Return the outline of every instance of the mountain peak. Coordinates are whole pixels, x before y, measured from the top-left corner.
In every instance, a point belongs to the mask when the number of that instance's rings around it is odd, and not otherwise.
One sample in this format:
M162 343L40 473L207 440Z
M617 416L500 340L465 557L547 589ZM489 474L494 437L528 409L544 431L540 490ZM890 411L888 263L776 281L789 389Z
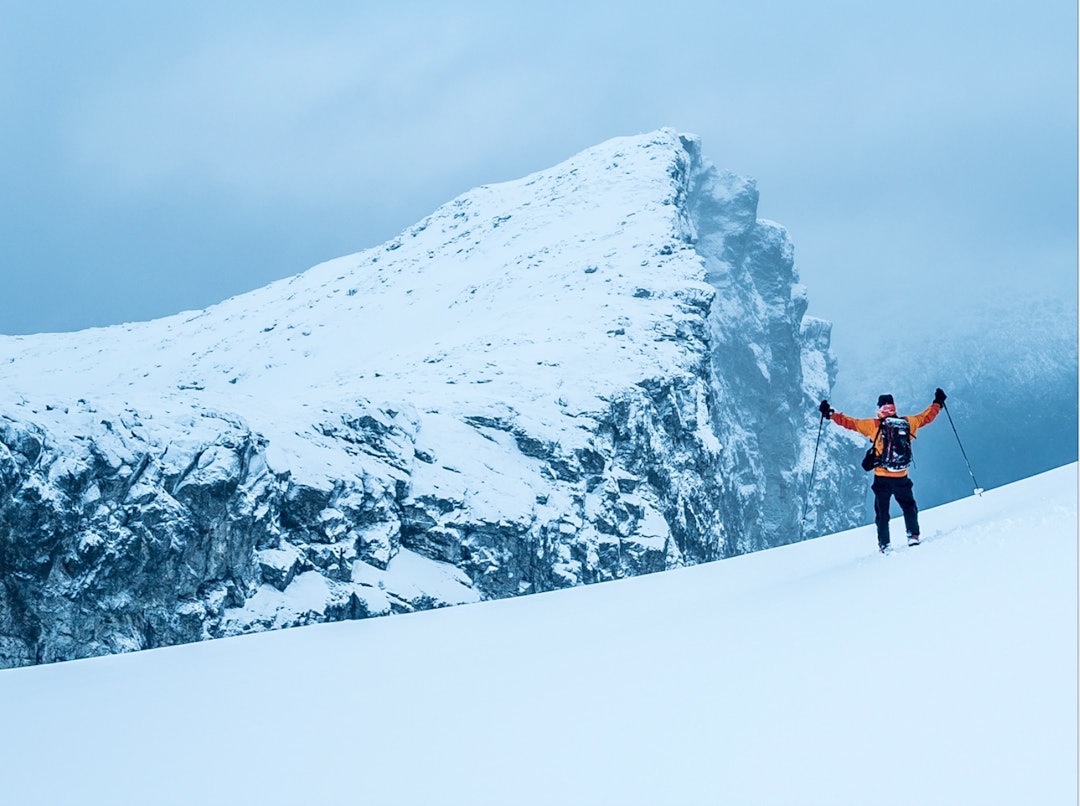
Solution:
M465 373L491 376L491 382L520 366L529 345L533 367L583 365L582 354L606 356L579 379L596 388L599 378L627 368L625 350L608 348L614 330L652 327L674 312L678 295L706 296L700 258L694 253L678 205L692 157L686 150L687 138L664 129L651 134L613 139L552 168L516 181L480 187L458 197L385 244L319 265L298 275L206 309L155 321L67 334L4 340L11 359L3 370L4 382L16 388L51 388L59 395L108 394L201 397L217 392L238 403L246 393L266 397L268 386L294 385L309 402L389 384L388 378L407 374L414 386L417 374L443 384ZM624 296L634 300L627 310L616 310L611 301ZM529 373L519 373L513 381L533 385ZM675 357L669 352L653 359L658 366ZM513 360L507 354L508 344L518 348Z
M8 494L6 539L24 548L29 599L54 582L35 558L62 558L62 587L103 604L80 642L63 631L76 600L41 599L55 636L26 645L26 625L8 625L30 660L241 631L544 590L714 559L799 538L795 507L809 467L806 400L823 396L832 379L826 323L804 331L805 292L796 280L790 243L782 227L756 219L757 186L704 161L696 137L665 130L607 141L547 170L464 193L385 244L334 260L201 311L92 331L0 339L0 477ZM118 634L107 616L122 583L101 565L125 562L129 601L159 601L156 621ZM809 520L814 529L845 525L856 505L845 511ZM440 583L417 586L418 566Z

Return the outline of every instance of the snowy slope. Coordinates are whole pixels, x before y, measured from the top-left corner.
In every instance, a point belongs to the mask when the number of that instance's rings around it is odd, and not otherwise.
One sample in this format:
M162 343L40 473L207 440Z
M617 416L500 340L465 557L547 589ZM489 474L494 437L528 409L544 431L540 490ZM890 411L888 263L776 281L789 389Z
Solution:
M513 182L477 188L452 201L386 245L335 260L213 307L158 320L66 334L0 337L0 378L11 392L62 410L87 393L136 408L211 407L243 416L274 440L294 437L289 427L305 419L302 410L354 400L358 393L377 402L415 400L418 407L436 403L474 413L480 403L504 412L505 402L560 397L571 416L602 408L611 389L684 367L686 349L674 340L653 338L672 319L681 319L680 301L711 298L682 208L674 204L679 187L671 174L677 160L690 161L675 132L667 131L647 136L615 139L551 169ZM448 396L445 386L457 379L470 385ZM319 473L314 459L296 472ZM641 265L624 265L633 256Z
M338 803L451 804L949 804L1075 804L1077 795L1077 466L1070 466L923 513L927 543L880 558L870 527L728 560L600 585L385 619L322 625L132 654L0 672L0 759L6 802L43 804Z

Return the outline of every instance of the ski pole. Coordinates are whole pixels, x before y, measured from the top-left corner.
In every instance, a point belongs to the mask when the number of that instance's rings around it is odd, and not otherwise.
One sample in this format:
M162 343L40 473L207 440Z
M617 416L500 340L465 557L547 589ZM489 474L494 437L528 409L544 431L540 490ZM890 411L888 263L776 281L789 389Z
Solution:
M966 464L974 485L974 494L979 497L984 490L979 486L972 470L971 465L958 434L957 430L947 407L942 403L942 407L946 413Z
M811 474L804 500L802 519L800 524L805 525L805 521L810 492L813 484L816 470L816 459L825 417L823 413L820 418L818 432L814 450Z

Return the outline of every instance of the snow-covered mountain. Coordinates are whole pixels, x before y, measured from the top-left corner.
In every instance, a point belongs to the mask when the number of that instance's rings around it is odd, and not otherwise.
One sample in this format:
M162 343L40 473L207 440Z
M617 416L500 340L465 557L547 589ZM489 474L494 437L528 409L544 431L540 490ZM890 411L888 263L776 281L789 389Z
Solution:
M207 309L154 321L73 333L0 338L0 667L45 662L321 621L356 618L574 586L727 557L855 524L863 493L850 457L834 447L819 455L814 496L801 524L817 424L815 406L834 380L828 323L805 317L807 299L794 271L792 246L781 226L756 218L756 185L706 162L695 137L665 130L606 142L547 171L463 194L383 246L335 260Z
M924 512L925 544L878 556L873 526L727 560L596 586L390 618L309 627L112 657L0 671L0 759L6 803L61 804L413 804L805 804L811 806L1016 806L1075 806L1077 796L1077 465Z

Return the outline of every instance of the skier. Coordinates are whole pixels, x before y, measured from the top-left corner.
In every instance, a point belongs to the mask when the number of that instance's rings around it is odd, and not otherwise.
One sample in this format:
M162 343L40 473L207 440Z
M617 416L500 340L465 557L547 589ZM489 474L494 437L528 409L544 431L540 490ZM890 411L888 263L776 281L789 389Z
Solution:
M913 485L907 474L911 461L911 440L919 428L932 422L940 413L947 396L941 388L936 388L933 402L922 413L898 417L892 394L879 395L877 418L855 419L832 409L826 399L818 406L822 416L840 426L858 432L873 441L864 464L864 470L873 467L875 477L872 485L879 550L884 554L891 552L889 531L890 499L894 496L903 513L909 546L919 545L920 539L917 505L912 492Z

